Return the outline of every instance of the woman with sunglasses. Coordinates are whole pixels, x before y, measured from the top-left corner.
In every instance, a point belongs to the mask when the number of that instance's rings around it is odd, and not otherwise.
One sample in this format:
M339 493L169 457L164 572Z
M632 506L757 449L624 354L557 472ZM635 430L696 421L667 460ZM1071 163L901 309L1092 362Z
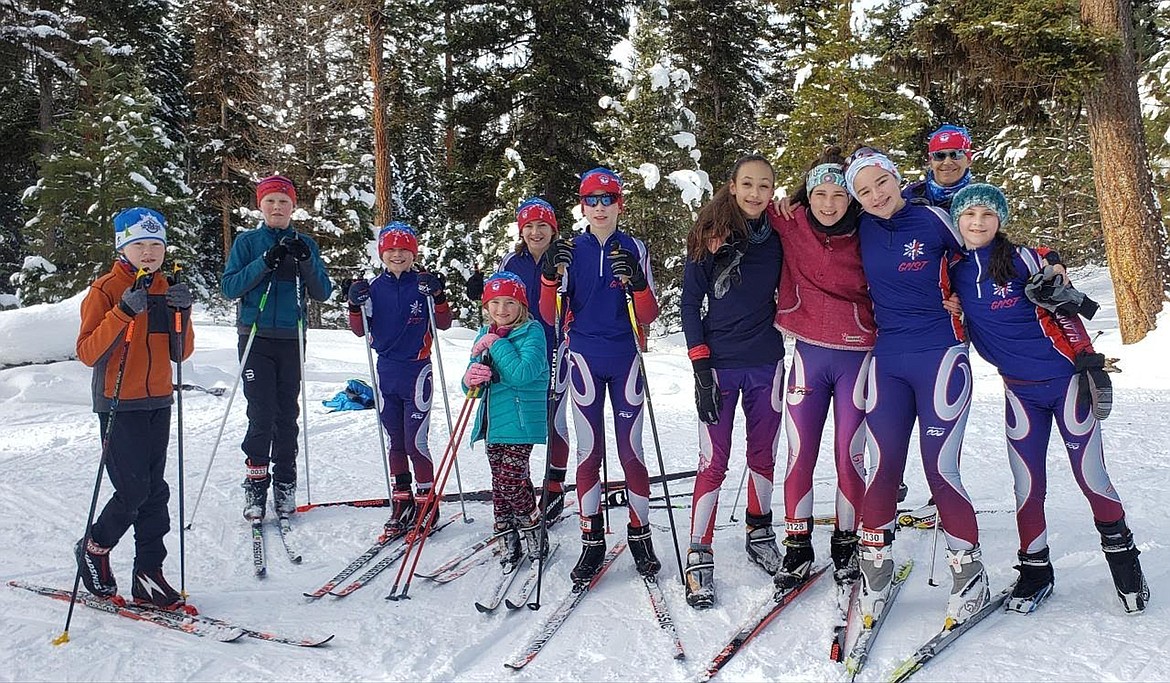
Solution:
M786 549L783 564L774 581L781 592L795 587L807 577L813 565L812 527L814 472L831 400L834 419L834 462L837 475L836 522L830 545L837 583L845 590L857 580L857 530L865 487L865 400L866 376L876 337L873 309L862 267L857 229L861 208L846 192L843 155L839 147L830 147L809 167L805 181L789 202L794 209L791 220L774 211L769 215L781 238L785 254L775 326L796 341L786 392L788 464L784 482Z
M971 137L966 128L945 123L929 135L927 156L928 170L926 179L908 185L901 193L907 201L935 206L949 210L953 195L971 183L973 179L970 168L973 155Z
M959 476L960 451L971 399L972 378L967 345L959 318L946 311L942 302L951 295L947 269L948 261L962 251L962 241L948 214L939 208L910 203L899 193L900 174L890 158L873 148L862 148L853 154L845 171L847 188L864 210L859 226L862 264L873 302L878 335L870 366L866 399L871 471L862 507L860 612L865 626L870 626L886 606L895 568L891 550L896 519L897 491L905 469L913 423L918 422L923 469L942 522L953 583L946 613L948 627L963 622L990 600L987 578L983 565L974 508Z
M781 267L781 243L765 214L774 190L774 171L764 156L748 155L736 161L729 179L703 208L688 235L681 304L683 329L694 371L696 405L699 416L700 459L693 498L690 545L685 573L687 601L694 608L709 608L715 603L712 542L719 492L728 468L736 404L742 395L746 432L746 465L749 471L746 523L746 547L748 558L772 575L780 568L780 557L772 524L771 499L777 440L783 411L780 401L784 373L782 336L773 326Z

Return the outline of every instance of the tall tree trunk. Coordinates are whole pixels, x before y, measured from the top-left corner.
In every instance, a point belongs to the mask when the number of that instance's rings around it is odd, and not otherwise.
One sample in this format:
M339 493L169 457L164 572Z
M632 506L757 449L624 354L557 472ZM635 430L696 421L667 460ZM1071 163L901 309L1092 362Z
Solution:
M392 218L391 194L390 190L392 182L389 159L389 149L386 132L386 100L383 80L384 64L385 17L380 0L372 0L373 4L368 11L367 18L369 29L369 64L370 76L373 86L373 123L375 178L375 221L377 226L385 225Z
M230 255L233 240L231 221L230 183L231 171L228 156L224 153L221 157L219 181L214 193L220 209L221 231L223 242L223 256L225 265ZM219 129L222 134L228 134L227 107L227 98L220 95L220 124Z
M455 151L456 133L454 119L454 94L453 71L453 57L451 53L451 11L447 9L444 13L444 37L445 41L444 56L444 78L446 94L444 99L445 107L445 134L446 168L449 172L455 169Z
M1156 326L1156 315L1162 308L1164 264L1160 262L1164 238L1154 198L1137 92L1136 64L1133 52L1131 3L1123 0L1081 0L1081 19L1086 25L1116 38L1121 46L1106 62L1103 76L1086 96L1096 194L1100 210L1106 253L1114 285L1119 326L1124 344L1136 343Z

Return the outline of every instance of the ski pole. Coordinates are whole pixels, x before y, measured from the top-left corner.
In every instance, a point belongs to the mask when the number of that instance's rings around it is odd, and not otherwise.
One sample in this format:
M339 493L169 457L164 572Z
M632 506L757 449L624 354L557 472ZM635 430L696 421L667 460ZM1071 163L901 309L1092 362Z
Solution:
M406 537L406 552L390 592L385 598L393 601L408 599L408 592L426 540L433 527L440 497L448 479L457 456L458 446L471 416L475 413L474 406L480 394L480 388L476 387L469 393L462 406L456 423L456 432L452 434L440 463L439 469L430 495L425 502L412 530ZM405 573L406 580L399 593L398 588Z
M393 494L388 461L388 453L383 428L380 417L382 408L382 404L373 355L372 344L364 306L361 315L363 335L365 341L366 351L372 386L374 390L375 412L375 423L380 445L380 459L383 465L388 494L388 499L392 499ZM355 278L355 282L361 278Z
M935 580L935 568L937 553L937 548L939 529L941 525L941 520L936 509L936 515L933 533L931 564L930 572L928 580L928 585L935 588L939 585Z
M435 320L434 304L433 299L428 292L426 300L436 360L439 383L441 387L448 430L451 435L452 426L450 406L445 379L437 326ZM457 488L459 492L461 509L465 525L475 521L467 515L466 510L458 462L456 461L454 465L456 477Z
M130 344L133 337L137 315L128 324L123 336L122 353L116 375L113 394L102 440L102 445L98 468L81 545L81 551L86 553L91 537L91 528L96 511L96 507L109 451L110 439L117 414L117 410L120 400L120 393ZM82 567L78 562L63 632L51 641L55 646L69 642L69 629L80 587ZM136 273L134 282L131 286L131 290L139 288L148 272L141 267Z
M671 534L676 556L680 581L685 585L685 577L671 499L669 491L660 441L648 381L648 376L639 339L639 332L633 297L629 284L626 281L624 289L627 302L627 308L634 338L636 354L640 373L642 377L645 396L645 400L662 481L663 490L671 529Z
M302 426L301 433L304 453L305 467L306 499L311 505L311 483L307 416L308 410L305 359L306 332L305 327L305 308L303 299L302 282L299 265L298 265L295 278L296 298L298 317L297 325L301 404L301 414Z
M177 422L176 426L177 438L176 443L178 467L178 488L180 564L180 594L185 600L189 597L185 587L185 504L184 493L185 471L183 440L183 399L181 387L183 386L182 376L183 350L185 346L185 331L180 310L174 308L174 331L178 340L178 349L176 363L176 384L179 388L176 402ZM168 279L168 286L179 284L181 268L174 264L172 277Z
M729 522L739 522L736 518L736 511L745 486L749 466L745 463L745 467L741 479L735 500L732 507Z
M566 274L561 266L562 283L556 290L554 324L554 347L550 367L551 372L550 377L547 424L548 437L546 444L546 464L541 496L547 497L552 468L552 455L551 450L553 435L555 431L555 413L557 406L557 383L560 361L560 347L563 342L563 303ZM538 558L537 577L534 599L526 603L530 610L539 610L541 606L540 600L546 553L542 552ZM540 510L541 518L541 539L540 546L542 550L548 546L548 521L543 519L544 511Z
M267 286L259 302L256 319L252 324L249 334L229 396L229 400L219 427L208 464L193 508L191 518L187 525L187 529L191 529L207 484L211 469L215 459L238 387L249 357L258 328L258 321L265 308L274 280L270 278Z

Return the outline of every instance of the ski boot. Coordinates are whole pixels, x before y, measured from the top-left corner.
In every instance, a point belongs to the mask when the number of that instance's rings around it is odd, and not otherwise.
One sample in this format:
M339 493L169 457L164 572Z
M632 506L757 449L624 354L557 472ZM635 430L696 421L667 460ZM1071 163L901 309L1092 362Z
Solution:
M391 515L384 525L383 539L388 540L400 537L412 530L416 521L417 509L415 499L411 492L410 483L402 484L396 483L393 488L392 497L392 510Z
M195 614L194 608L188 609L180 593L173 588L166 580L160 567L152 570L135 569L132 590L132 597L135 604L151 606L161 609L172 611L181 610L189 614Z
M563 489L554 491L549 488L550 484L546 483L545 489L542 491L540 505L545 523L550 525L557 520L564 510L565 502L565 493ZM555 484L559 487L563 485L559 483Z
M904 482L900 482L898 489L897 500L896 502L900 504L904 501L908 494L908 486Z
M781 557L776 541L776 535L772 528L772 514L769 510L767 514L758 516L749 514L746 517L746 536L745 547L749 559L762 568L770 575L775 575L781 566Z
M604 536L604 520L601 514L581 518L582 542L582 552L576 564L571 572L571 577L574 583L578 585L587 584L599 570L604 561L606 550L606 544Z
M433 490L429 485L425 489L417 488L414 498L415 513L414 518L407 530L407 541L414 542L414 530L417 526L418 533L428 535L434 531L439 519L439 508L437 500L432 496Z
M946 612L945 628L949 630L960 624L988 604L990 597L988 578L981 557L981 548L977 545L970 549L947 551L947 562L952 574L953 585Z
M811 570L815 555L811 542L811 535L807 533L794 533L790 531L784 539L785 553L782 567L775 573L774 584L777 596L781 596L799 585L806 580ZM809 528L811 520L799 520L797 528Z
M267 492L271 481L267 466L255 466L247 465L246 477L242 485L244 490L245 500L243 515L246 520L253 523L261 521L266 517Z
M831 540L831 556L834 566L834 580L840 586L852 584L858 580L860 572L858 561L858 535L851 531L834 530Z
M649 525L638 527L627 525L627 537L629 548L634 558L637 571L644 576L655 575L661 568L661 564L655 554L652 543L652 533Z
M1006 602L1006 611L1028 614L1035 610L1053 592L1054 574L1050 559L1049 549L1046 547L1034 553L1018 552L1019 565L1014 567L1020 574L1012 593Z
M111 599L117 597L117 584L109 560L110 548L98 546L92 539L81 539L75 545L75 554L81 577L87 591L99 598Z
M1096 522L1096 526L1101 536L1101 544L1114 582L1118 597L1127 613L1135 613L1144 611L1149 595L1149 588L1138 559L1140 553L1134 544L1132 535L1123 518L1115 522L1109 523Z
M296 486L296 482L281 482L273 481L272 486L274 507L276 514L280 517L286 517L296 512L296 504L295 500Z
M713 581L713 573L714 567L712 550L710 545L700 544L693 544L688 551L686 567L684 573L687 604L696 609L706 609L712 607L715 602L715 589Z
M540 515L540 511L533 511L533 518L519 528L519 535L525 546L528 558L534 562L547 557L549 548L547 531L542 527L544 518Z
M505 573L510 573L516 569L524 555L524 551L519 534L514 524L497 524L494 531L501 535L501 548L500 561Z
M858 556L861 583L858 598L858 606L864 628L871 628L886 606L893 582L894 564L892 553L893 532L888 530L871 530L863 528Z

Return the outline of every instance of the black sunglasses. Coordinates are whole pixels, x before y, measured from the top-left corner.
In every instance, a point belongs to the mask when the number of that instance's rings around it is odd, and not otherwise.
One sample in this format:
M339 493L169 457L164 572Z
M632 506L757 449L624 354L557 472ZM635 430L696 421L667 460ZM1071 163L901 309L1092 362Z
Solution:
M935 161L940 162L946 160L946 159L957 160L962 157L966 156L966 152L962 150L945 150L941 151L930 152L930 157Z
M598 195L588 195L581 197L581 201L588 207L594 207L600 205L607 207L616 203L620 200L620 195L609 193Z

